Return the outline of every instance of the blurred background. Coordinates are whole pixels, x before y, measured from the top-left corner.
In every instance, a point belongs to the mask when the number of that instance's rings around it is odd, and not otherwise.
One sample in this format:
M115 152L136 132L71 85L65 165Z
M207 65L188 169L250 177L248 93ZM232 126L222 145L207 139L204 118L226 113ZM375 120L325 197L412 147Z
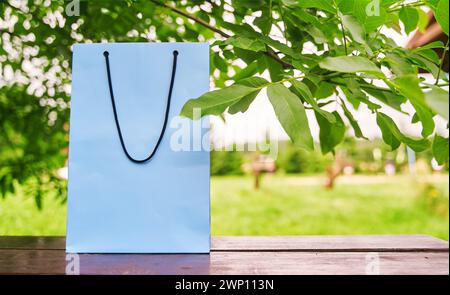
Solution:
M322 235L345 234L428 234L448 240L449 226L449 197L448 164L438 167L429 153L410 155L404 146L393 153L378 139L368 142L348 137L344 143L336 152L336 156L324 156L319 152L307 152L296 148L288 141L279 142L279 154L276 160L262 152L211 151L211 218L213 235ZM40 207L36 206L35 196L28 185L16 186L16 192L0 200L0 235L65 235L66 200L50 189L43 194Z
M290 142L279 124L263 91L252 104L247 113L212 119L212 145L217 149L211 152L211 218L213 235L303 235L366 234L428 234L448 240L449 230L449 164L438 165L431 153L415 153L404 146L393 152L383 142L374 118L364 110L354 111L369 141L357 140L349 130L344 143L338 147L334 155L322 155L318 147L314 153L297 149ZM77 42L110 42L209 41L215 36L201 28L152 5L127 6L127 1L97 1L81 6L82 14L90 17L68 17L61 8L61 1L41 1L34 7L28 1L2 1L0 15L0 172L0 235L65 235L66 214L67 138L69 128L71 45ZM405 105L405 114L391 112L392 117L401 125L403 131L411 136L420 133L420 125L412 123L412 114ZM403 31L385 30L400 46L409 47L420 46L416 31L408 35ZM436 121L438 131L448 137L447 121L438 117ZM143 14L150 20L137 23L130 16L141 18ZM311 120L312 132L317 138L317 124ZM192 10L195 14L201 16L202 10ZM424 72L424 79L431 78ZM138 34L142 29L146 35Z

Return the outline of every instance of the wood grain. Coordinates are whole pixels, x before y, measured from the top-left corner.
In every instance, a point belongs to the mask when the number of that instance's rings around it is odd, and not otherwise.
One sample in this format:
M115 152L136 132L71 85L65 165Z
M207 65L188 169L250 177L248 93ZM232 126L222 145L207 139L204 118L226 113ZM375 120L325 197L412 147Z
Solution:
M449 242L425 235L353 235L351 236L232 236L216 236L211 238L211 250L214 251L320 251L361 251L363 252L375 250L379 252L388 251L398 252L403 251L448 251L449 247ZM0 236L0 249L64 250L65 248L65 237L42 237Z
M46 250L65 250L65 237L55 236L0 236L0 249L23 249Z
M272 252L213 252L209 255L203 254L80 254L80 274L87 274L223 274L268 274L341 275L354 275L365 274L368 266L368 258L378 255L380 274L438 275L449 275L449 253L440 253L414 252L410 253L398 252L367 253L357 252ZM64 274L66 265L64 250L0 250L0 274Z
M264 237L213 237L211 254L80 254L80 274L254 274L367 274L369 263L375 259L379 260L379 274L409 274L414 275L449 274L449 261L448 242L424 235L398 235L393 236L320 236ZM64 237L0 237L0 274L65 274L66 264L65 241Z
M359 251L364 252L377 250L377 252L392 251L396 252L421 251L448 251L449 247L448 242L426 235L354 235L350 236L251 236L247 237L243 236L227 237L213 237L212 242L212 248L216 251L305 251L337 251L341 252L354 251Z
M366 268L370 269L368 263L368 257L372 257L377 254L356 252L245 252L221 252L211 256L211 274L284 274L307 275L357 275L366 274ZM448 274L449 261L449 257L448 253L426 253L422 252L414 253L382 252L384 253L378 253L379 261L379 274L387 275L400 274L416 275L439 274Z

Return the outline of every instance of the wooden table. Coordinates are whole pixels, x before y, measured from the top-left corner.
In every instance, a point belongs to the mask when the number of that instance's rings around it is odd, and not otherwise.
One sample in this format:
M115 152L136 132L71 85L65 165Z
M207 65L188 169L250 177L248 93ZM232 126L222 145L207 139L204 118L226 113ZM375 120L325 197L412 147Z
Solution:
M288 236L218 237L212 237L212 249L210 254L83 254L78 255L80 274L378 274L449 274L449 246L448 242L424 235L386 235L382 236ZM64 237L0 237L0 274L66 274L66 264L74 260L73 256L66 257Z

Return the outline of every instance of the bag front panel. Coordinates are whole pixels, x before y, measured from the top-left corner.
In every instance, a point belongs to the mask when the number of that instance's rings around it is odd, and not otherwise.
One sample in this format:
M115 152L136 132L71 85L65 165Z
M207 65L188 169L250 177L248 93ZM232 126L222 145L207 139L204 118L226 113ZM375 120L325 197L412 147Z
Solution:
M205 125L207 119L196 121L176 118L185 102L209 90L209 49L207 43L119 43L115 44L83 44L74 46L73 74L70 127L68 209L67 236L67 252L182 253L209 253L210 233L209 198L209 154L208 150L192 151L192 134L198 124ZM105 49L110 53L111 74L118 116L125 144L130 154L139 159L147 156L155 145L162 129L172 68L173 50L179 50L175 80L170 108L168 126L156 154L148 163L136 164L127 159L121 147L114 119L108 85L104 54ZM180 133L191 142L189 151L174 150L171 141L175 135ZM201 128L200 133L203 140L208 140L208 128Z

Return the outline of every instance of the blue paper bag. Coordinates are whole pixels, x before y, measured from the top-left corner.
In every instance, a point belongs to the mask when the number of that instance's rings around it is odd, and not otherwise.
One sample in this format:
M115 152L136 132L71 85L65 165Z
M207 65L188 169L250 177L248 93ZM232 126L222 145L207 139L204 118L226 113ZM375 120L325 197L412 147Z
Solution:
M78 44L74 46L73 56L72 93L70 123L68 204L66 252L74 253L208 253L210 248L209 174L209 150L204 148L205 142L209 145L207 119L193 120L177 117L183 105L188 99L200 96L209 89L209 49L207 43L117 43L113 44ZM202 148L194 141L196 132L203 144Z

